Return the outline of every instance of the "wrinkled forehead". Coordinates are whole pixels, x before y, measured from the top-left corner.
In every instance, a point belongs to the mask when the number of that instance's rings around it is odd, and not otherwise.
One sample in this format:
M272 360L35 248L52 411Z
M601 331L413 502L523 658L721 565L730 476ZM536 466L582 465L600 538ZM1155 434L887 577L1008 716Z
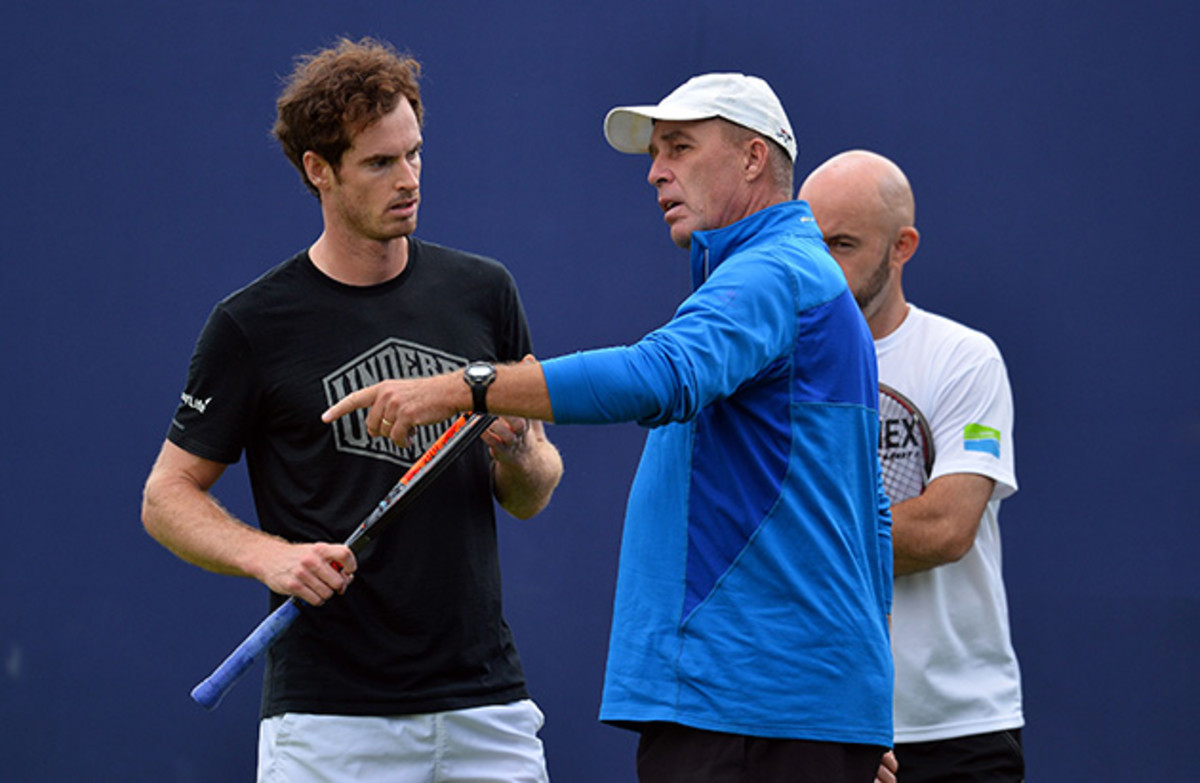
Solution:
M698 140L707 138L713 134L719 132L723 121L716 117L697 120L654 120L651 131L651 145L658 143L686 139Z

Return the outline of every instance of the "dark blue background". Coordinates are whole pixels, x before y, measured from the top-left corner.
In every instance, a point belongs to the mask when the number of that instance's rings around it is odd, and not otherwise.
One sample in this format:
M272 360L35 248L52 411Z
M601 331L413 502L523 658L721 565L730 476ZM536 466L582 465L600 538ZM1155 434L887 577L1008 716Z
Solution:
M205 573L176 560L141 531L140 490L176 403L195 336L214 301L316 238L320 213L268 135L276 93L293 57L346 34L383 36L424 61L427 117L421 236L501 258L519 279L541 356L632 340L667 318L688 289L685 255L670 243L645 178L647 160L608 149L600 120L613 104L653 102L695 72L736 69L768 78L788 109L801 144L798 179L834 152L864 146L894 157L907 171L916 190L922 245L905 278L911 300L991 333L1005 353L1016 392L1019 492L1001 512L1015 641L1024 666L1030 781L1156 781L1191 773L1200 632L1197 511L1189 493L1197 472L1196 270L1198 12L1191 2L701 2L671 3L395 2L16 2L6 4L0 63L3 261L0 270L4 437L0 505L8 553L0 578L0 777L17 780L230 781L253 777L258 670L212 715L193 704L186 694L259 619L267 603L261 586ZM507 607L536 697L549 716L544 734L553 776L562 783L631 781L633 735L596 723L624 497L643 434L628 426L551 429L568 469L552 508L532 522L502 524ZM218 484L218 496L237 513L253 519L241 465Z

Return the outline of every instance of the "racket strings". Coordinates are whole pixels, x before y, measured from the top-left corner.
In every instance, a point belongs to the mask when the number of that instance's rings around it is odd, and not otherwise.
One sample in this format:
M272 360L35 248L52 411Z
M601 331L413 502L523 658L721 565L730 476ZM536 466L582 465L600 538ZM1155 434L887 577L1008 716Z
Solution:
M929 450L928 436L918 413L886 394L881 392L879 403L880 428L879 449L883 485L893 503L915 497L923 491L928 477L926 463Z

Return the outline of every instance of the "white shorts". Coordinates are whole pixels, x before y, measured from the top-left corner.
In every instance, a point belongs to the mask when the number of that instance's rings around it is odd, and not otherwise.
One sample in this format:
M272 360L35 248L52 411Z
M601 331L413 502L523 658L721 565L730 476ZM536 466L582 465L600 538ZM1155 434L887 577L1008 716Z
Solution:
M528 699L506 704L429 714L393 717L319 715L290 713L263 720L260 725L257 782L262 783L305 783L353 781L367 783L451 783L457 781L508 783L549 783L542 742L537 736L545 717L533 701Z

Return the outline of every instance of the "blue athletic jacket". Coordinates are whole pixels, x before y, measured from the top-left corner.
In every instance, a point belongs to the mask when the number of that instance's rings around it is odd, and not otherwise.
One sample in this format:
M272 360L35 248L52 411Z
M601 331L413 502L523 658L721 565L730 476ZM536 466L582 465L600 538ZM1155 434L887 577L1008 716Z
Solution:
M664 720L710 730L757 736L891 745L892 669L886 618L891 602L892 568L890 518L879 478L876 364L872 338L839 268L827 252L806 202L778 203L720 230L692 233L691 252L695 289L668 323L631 346L576 353L543 363L556 423L639 422L651 428L628 500L601 719L620 725Z

